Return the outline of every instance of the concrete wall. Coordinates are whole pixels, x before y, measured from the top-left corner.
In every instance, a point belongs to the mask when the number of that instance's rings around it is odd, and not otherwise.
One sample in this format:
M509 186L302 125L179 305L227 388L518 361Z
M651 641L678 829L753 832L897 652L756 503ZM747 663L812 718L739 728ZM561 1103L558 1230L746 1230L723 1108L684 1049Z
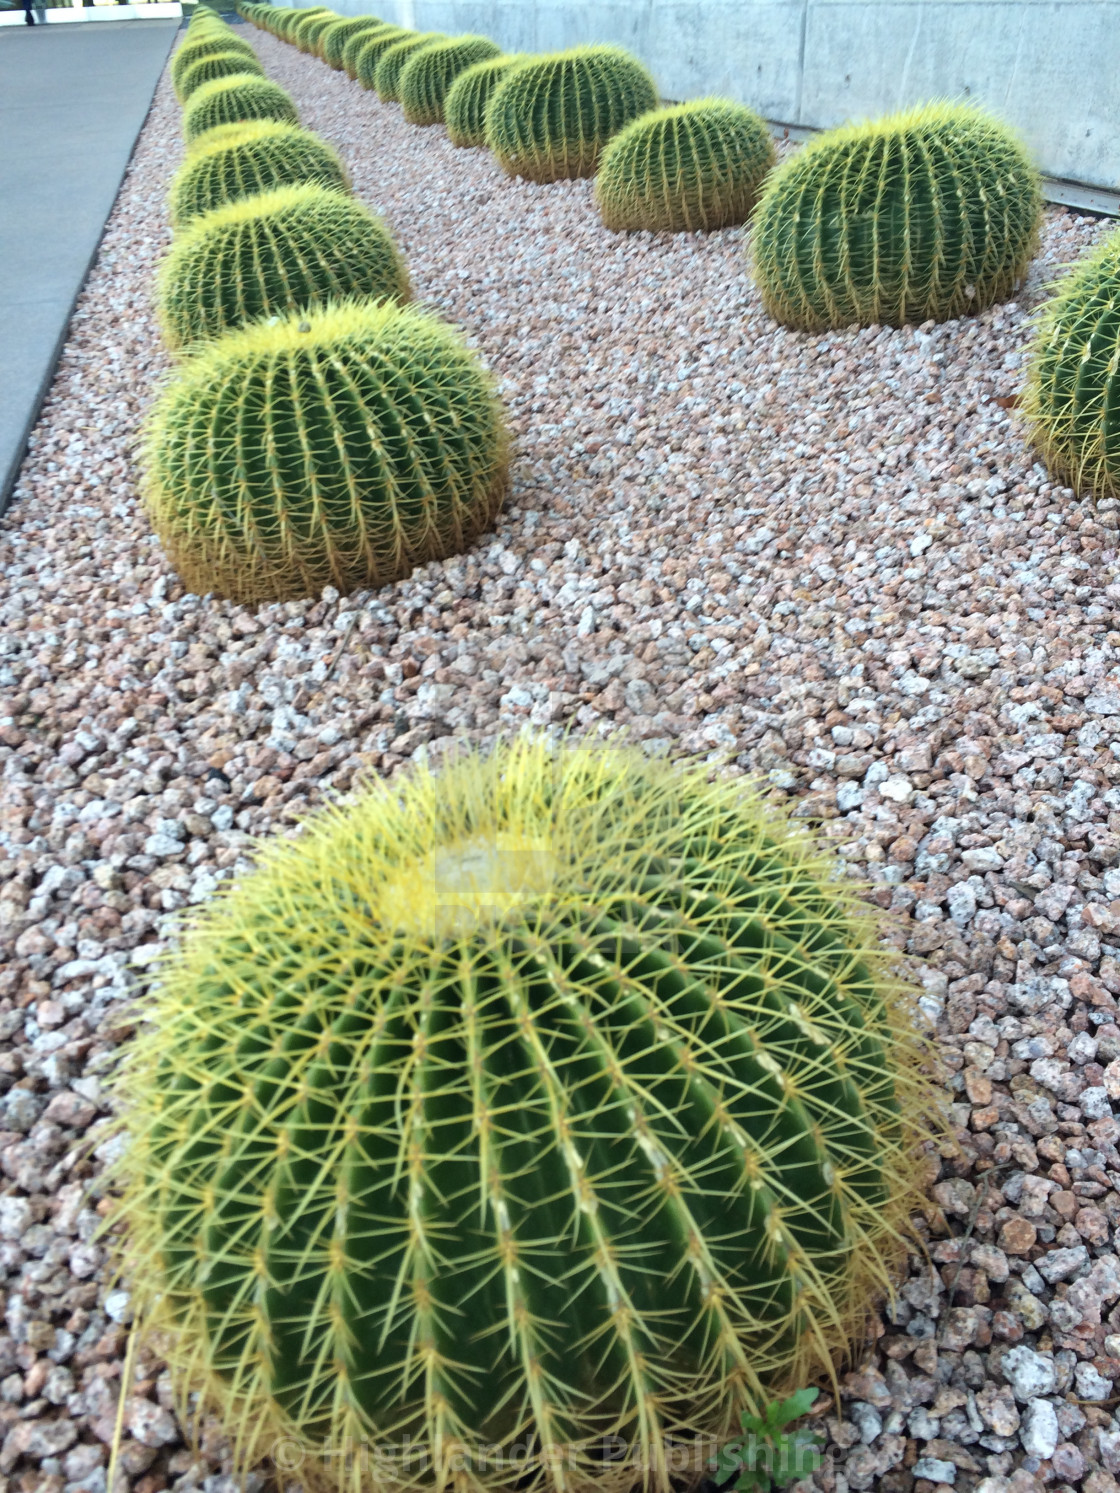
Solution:
M419 29L487 33L508 50L542 51L592 41L612 41L632 49L650 66L665 97L680 99L714 93L740 99L774 121L819 127L886 112L935 97L970 98L994 108L1023 132L1045 174L1106 188L1120 187L1120 0L604 0L335 0L335 8L346 15L374 11L389 20Z

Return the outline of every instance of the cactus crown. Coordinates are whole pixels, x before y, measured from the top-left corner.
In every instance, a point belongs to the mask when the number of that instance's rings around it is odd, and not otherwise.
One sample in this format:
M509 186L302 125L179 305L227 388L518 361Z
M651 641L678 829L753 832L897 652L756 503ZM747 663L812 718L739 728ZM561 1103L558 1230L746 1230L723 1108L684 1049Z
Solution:
M259 119L268 119L298 124L298 117L294 103L285 91L267 78L245 73L205 83L195 90L184 110L183 129L186 142L191 145L207 131L219 126Z
M410 293L405 265L385 225L351 196L303 182L230 202L195 220L177 236L160 268L158 294L165 340L172 349L215 337L256 319L318 305L333 297L357 296L405 301Z
M377 62L374 74L374 84L379 97L384 102L398 102L400 77L406 64L419 49L447 39L441 32L411 33L399 41L395 42L383 51Z
M351 184L345 168L334 150L325 141L303 129L271 120L261 120L211 129L201 136L174 178L169 199L173 225L178 228L189 221L222 205L288 185L305 182L346 192Z
M540 182L594 175L604 145L624 124L657 106L657 91L651 76L638 60L620 48L587 45L531 61L502 78L492 97L486 112L486 142L507 173Z
M141 1312L172 1332L170 1352L181 1392L199 1388L228 1413L243 1466L278 1434L337 1451L371 1442L378 1487L624 1488L643 1475L631 1463L605 1485L601 1436L630 1440L651 1491L671 1488L670 1444L727 1434L775 1388L832 1370L886 1287L918 1194L915 1116L934 1106L909 1008L888 972L875 923L812 848L733 784L611 749L562 751L524 739L430 777L423 771L319 817L296 842L272 843L254 875L206 911L162 973L158 1004L124 1080L131 1137L122 1210ZM530 1449L515 1471L477 1453L515 1442ZM402 1460L408 1440L419 1441L430 1466Z
M199 87L208 82L240 74L250 74L263 77L264 73L257 59L236 51L211 54L197 59L188 67L182 71L175 86L178 99L184 104Z
M595 183L595 195L606 227L621 230L682 231L709 230L745 221L754 205L762 181L775 160L774 147L764 121L747 107L724 99L703 99L645 114L622 128L604 148Z
M1086 489L1097 498L1120 497L1120 230L1114 230L1061 281L1041 310L1030 358L1024 410L1047 465L1077 490Z
M511 54L496 57L471 65L456 77L448 90L444 103L444 120L451 143L462 147L481 146L485 144L485 110L499 81L507 70L528 60L527 54Z
M363 46L368 39L384 35L391 36L394 41L400 38L400 29L382 21L375 25L355 32L345 40L342 49L342 68L350 78L356 79L357 75L356 69L358 56Z
M370 16L349 17L335 21L319 35L319 50L323 60L335 70L342 70L342 50L346 42L354 35L384 24L378 16Z
M340 17L333 11L323 9L309 12L295 12L295 18L286 27L283 33L284 39L296 45L301 52L313 54L318 39L327 28Z
M753 217L751 242L754 270L767 310L785 324L813 331L859 323L893 325L951 318L981 308L1012 293L1035 248L1042 204L1039 180L1024 147L1006 126L977 108L939 102L865 124L844 126L815 137L770 176Z
M380 30L359 34L357 50L354 65L354 77L364 88L372 90L375 86L376 66L387 49L414 34L402 28L387 25Z
M239 52L256 61L256 54L248 43L230 33L226 36L200 37L188 36L172 57L170 69L173 86L177 88L179 80L183 72L203 57L220 53Z
M493 519L504 493L509 455L504 422L489 379L455 331L427 315L389 303L346 301L249 326L216 339L187 361L152 411L145 443L145 491L154 526L185 584L199 593L212 591L247 603L314 595L329 583L343 590L388 584L427 560L458 552Z
M399 91L404 117L407 122L419 125L437 124L443 121L446 94L454 79L466 68L475 63L501 55L501 49L491 40L483 36L465 35L419 49L409 58L400 74Z

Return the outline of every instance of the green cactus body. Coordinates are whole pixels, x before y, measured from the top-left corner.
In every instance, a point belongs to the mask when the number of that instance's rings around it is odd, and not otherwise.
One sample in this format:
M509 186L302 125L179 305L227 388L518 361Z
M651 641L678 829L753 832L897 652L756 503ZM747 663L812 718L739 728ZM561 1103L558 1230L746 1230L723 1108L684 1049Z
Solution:
M209 130L220 126L257 119L270 119L298 125L298 116L294 103L284 90L268 79L250 74L241 74L204 84L195 91L184 110L183 127L186 142L191 145Z
M382 22L375 25L356 32L346 39L342 48L342 70L352 79L357 79L357 60L362 47L367 40L385 35L396 41L400 36L400 29L387 23Z
M543 182L594 175L603 147L615 133L631 120L657 106L657 90L648 71L629 53L614 47L588 46L546 56L521 66L499 82L486 112L486 142L507 174Z
M684 231L710 230L746 221L753 207L762 182L775 160L774 147L764 121L748 107L726 100L704 99L640 116L617 133L603 151L595 183L595 196L606 227L617 230Z
M300 12L297 20L289 24L285 39L292 43L303 53L315 55L318 39L328 27L341 17L329 9L309 12Z
M169 66L173 85L178 91L178 84L183 72L203 57L224 53L238 52L255 62L258 60L252 47L232 34L228 37L198 38L188 37L174 55Z
M399 87L401 75L406 64L419 49L448 40L441 32L412 33L384 50L377 62L374 74L374 84L379 97L384 102L399 102Z
M456 554L489 526L503 498L509 457L504 421L489 378L456 332L431 317L391 302L352 301L249 326L203 345L159 400L146 429L145 489L154 527L185 584L198 593L213 592L247 603L311 596L330 583L342 591L387 585L429 560Z
M1120 498L1120 230L1114 230L1058 284L1051 299L1043 306L1031 351L1024 411L1048 466L1078 491L1087 490L1096 498Z
M1009 296L1022 277L1036 244L1042 206L1039 179L1023 146L1003 124L975 108L935 103L862 125L846 126L815 137L769 177L752 220L751 249L754 272L767 310L780 322L808 331L860 324L898 325L957 317Z
M448 90L444 103L444 120L451 143L462 148L485 145L485 110L498 83L509 68L529 60L525 53L499 56L470 66L456 77Z
M297 184L229 203L199 218L177 236L160 269L158 298L165 339L173 349L219 336L259 318L321 305L329 299L351 296L406 301L411 295L406 267L386 226L352 197L315 185Z
M140 1320L164 1329L179 1394L207 1392L235 1436L242 1467L284 1436L306 1451L308 1486L344 1485L343 1452L368 1444L373 1486L386 1489L670 1489L698 1479L712 1446L775 1391L810 1380L854 1348L905 1247L909 1213L920 1201L918 1118L939 1113L906 998L891 977L875 921L821 856L736 783L607 748L561 751L524 737L442 771L382 783L264 850L257 870L202 915L161 971L156 1004L125 1078L124 1234ZM633 1461L604 1470L602 1436L628 1443ZM681 1442L692 1467L669 1461Z
M399 92L404 117L407 122L418 125L442 124L444 117L444 103L448 89L459 74L472 64L491 59L502 54L499 46L487 37L466 35L420 49L406 63L400 75Z
M388 49L397 43L416 34L405 29L387 25L380 31L361 34L355 62L355 78L366 89L375 90L375 77L377 64Z
M323 60L334 70L341 70L343 66L342 52L347 39L361 32L373 29L385 23L377 16L360 16L340 19L321 33L319 40L319 50Z
M263 70L256 58L250 58L239 52L213 54L197 60L181 74L176 91L181 102L185 103L199 87L212 81L242 74L251 74L264 77Z
M173 181L169 199L173 226L180 228L193 219L230 203L293 184L311 184L344 192L349 191L349 177L337 154L324 140L301 128L268 120L263 120L208 130L192 150Z

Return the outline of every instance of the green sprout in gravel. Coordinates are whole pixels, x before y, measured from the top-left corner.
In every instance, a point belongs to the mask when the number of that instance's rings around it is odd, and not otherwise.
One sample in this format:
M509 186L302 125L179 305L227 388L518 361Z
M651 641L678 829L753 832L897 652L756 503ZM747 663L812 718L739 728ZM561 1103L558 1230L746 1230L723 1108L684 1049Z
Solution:
M786 1398L770 1402L759 1416L744 1412L741 1417L742 1438L725 1446L713 1466L719 1493L732 1489L739 1493L765 1493L784 1488L809 1476L819 1469L824 1438L820 1433L803 1426L791 1432L786 1429L809 1413L818 1396L817 1389L803 1389Z

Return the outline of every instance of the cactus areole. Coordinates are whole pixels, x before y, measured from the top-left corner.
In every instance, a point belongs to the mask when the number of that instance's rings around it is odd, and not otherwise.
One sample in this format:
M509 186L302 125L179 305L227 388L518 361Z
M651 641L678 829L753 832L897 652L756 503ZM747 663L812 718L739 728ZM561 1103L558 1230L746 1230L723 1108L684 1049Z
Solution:
M243 1468L285 1439L309 1486L490 1488L670 1487L670 1476L736 1428L740 1412L842 1357L887 1284L916 1194L915 1121L935 1109L906 995L890 975L874 919L806 840L732 783L616 750L561 749L525 738L431 776L423 771L321 815L298 840L268 846L256 871L199 916L161 972L155 1010L121 1083L130 1136L123 1167L126 1263L142 1319L160 1327L178 1385L222 1413ZM347 1472L342 1449L366 1449L366 1477Z

